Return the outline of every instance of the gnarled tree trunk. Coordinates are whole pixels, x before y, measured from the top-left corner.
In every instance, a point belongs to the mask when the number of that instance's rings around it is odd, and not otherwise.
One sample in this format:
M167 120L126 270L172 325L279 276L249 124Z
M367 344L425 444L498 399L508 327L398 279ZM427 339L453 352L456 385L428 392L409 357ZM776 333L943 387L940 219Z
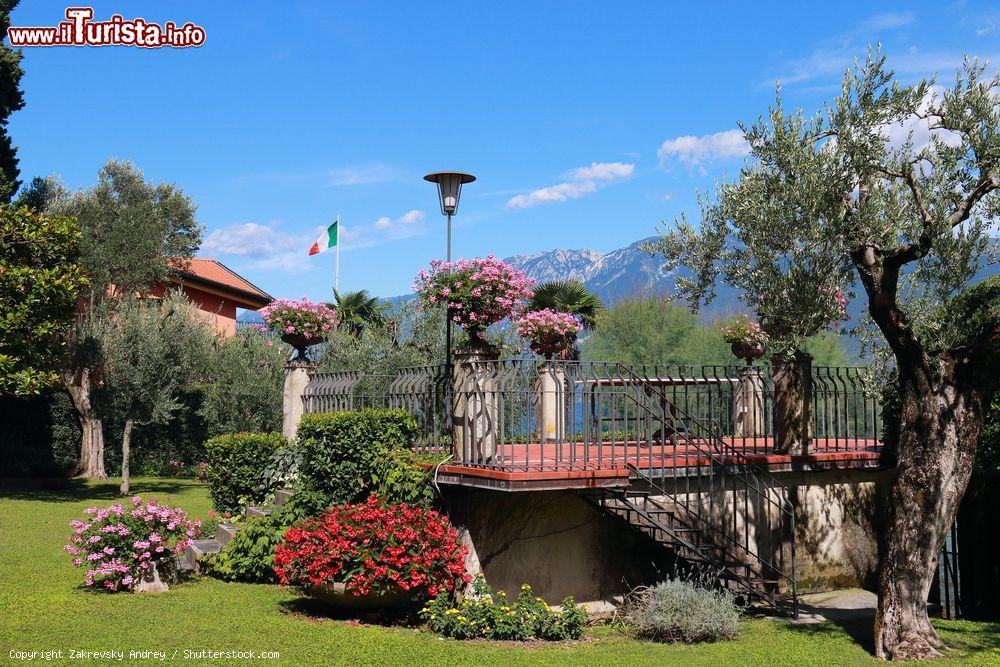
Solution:
M969 360L947 354L925 365L900 367L901 414L896 473L890 484L887 512L886 541L879 574L879 596L875 627L876 656L884 659L907 660L936 657L943 645L930 623L927 612L928 594L946 534L953 522L970 477L977 444L990 398L989 387Z
M776 357L772 359L773 399L774 449L779 453L800 455L809 453L812 434L812 357L806 353L796 350L793 358L787 359Z
M82 431L80 457L77 473L86 478L107 479L104 463L104 442L102 424L94 409L91 399L92 378L90 369L85 368L72 373L63 374L63 383L70 396L77 413Z

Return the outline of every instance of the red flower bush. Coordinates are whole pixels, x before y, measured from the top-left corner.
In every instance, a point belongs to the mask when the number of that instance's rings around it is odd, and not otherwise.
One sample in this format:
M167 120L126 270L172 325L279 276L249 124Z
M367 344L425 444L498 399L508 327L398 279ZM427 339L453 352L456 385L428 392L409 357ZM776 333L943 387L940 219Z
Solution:
M366 503L334 506L315 519L309 519L290 528L275 551L274 568L281 584L298 586L304 589L341 582L355 597L400 589L433 597L443 590L453 590L456 579L471 580L465 572L464 560L467 549L461 545L456 532L439 513L403 504L385 505L372 495Z

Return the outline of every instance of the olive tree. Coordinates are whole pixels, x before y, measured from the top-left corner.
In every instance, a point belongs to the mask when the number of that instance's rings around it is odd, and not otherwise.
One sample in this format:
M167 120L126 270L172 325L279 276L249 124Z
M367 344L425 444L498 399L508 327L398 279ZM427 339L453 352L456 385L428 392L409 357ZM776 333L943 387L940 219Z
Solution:
M105 478L103 428L93 395L101 383L101 344L98 334L106 328L100 318L114 316L118 304L126 297L144 292L157 282L165 279L171 271L169 257L184 258L193 256L200 243L202 228L196 221L194 203L177 186L164 183L154 184L146 181L142 172L132 163L111 159L99 170L97 186L70 195L57 183L48 183L44 207L47 213L71 216L77 220L81 231L80 264L90 281L81 296L81 303L70 337L70 354L62 372L62 380L78 414L82 432L79 471L84 477Z
M942 643L929 622L925 606L940 550L966 488L1000 365L1000 279L969 285L990 257L990 227L1000 219L1000 77L988 77L982 64L969 59L948 88L930 79L906 86L897 81L880 54L871 55L845 75L841 94L810 120L800 112L786 114L778 102L767 119L743 128L752 153L735 186L724 186L701 231L680 226L661 247L694 262L698 274L688 287L695 295L720 278L762 297L763 311L824 321L827 307L815 297L819 287L836 288L843 279L863 289L870 317L894 363L902 403L894 473L888 484L884 546L880 554L875 642L878 657L901 660L936 656ZM784 299L784 280L798 266L807 288ZM778 256L781 273L764 271L758 280L749 277Z
M115 316L101 319L104 329L100 334L104 364L103 375L103 389L111 408L122 423L122 471L121 494L128 495L130 486L129 461L132 434L135 426L168 422L180 406L179 393L184 386L200 381L210 365L213 355L214 331L180 292L173 292L163 300L127 297L116 308Z

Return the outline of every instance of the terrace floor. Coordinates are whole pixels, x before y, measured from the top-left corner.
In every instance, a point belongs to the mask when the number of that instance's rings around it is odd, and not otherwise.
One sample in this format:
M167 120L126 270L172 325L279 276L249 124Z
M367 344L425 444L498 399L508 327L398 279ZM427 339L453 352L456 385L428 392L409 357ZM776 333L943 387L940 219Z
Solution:
M710 443L643 443L623 441L598 445L571 442L555 443L508 443L500 445L490 465L467 465L460 463L445 463L438 468L439 483L512 491L527 490L576 489L629 486L630 465L653 477L698 475L713 464L707 453ZM795 455L775 453L772 438L726 438L726 446L715 454L716 464L739 465L751 462L771 472L808 472L838 469L872 469L882 467L881 455L882 443L871 439L814 439L808 453Z

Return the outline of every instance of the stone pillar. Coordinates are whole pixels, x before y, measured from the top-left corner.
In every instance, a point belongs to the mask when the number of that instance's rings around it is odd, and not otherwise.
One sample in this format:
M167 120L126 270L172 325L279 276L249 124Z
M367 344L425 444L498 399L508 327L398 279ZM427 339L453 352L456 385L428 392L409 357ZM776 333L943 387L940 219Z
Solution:
M283 418L282 433L287 439L291 440L295 438L298 426L304 411L303 396L316 366L307 362L293 361L285 365L285 376L283 394Z
M538 436L541 442L564 442L566 427L566 370L564 364L549 361L538 365L538 375L535 385L536 402L535 407Z
M764 384L761 369L749 365L742 368L738 374L738 382L735 389L733 400L734 437L751 437L765 434L764 393Z
M499 402L496 392L496 354L491 350L469 349L456 351L452 367L452 437L453 461L474 464L487 464L492 462L496 454L498 422L500 417Z
M808 454L812 435L812 358L807 354L797 351L793 359L772 358L773 392L773 415L775 446L775 452L791 454Z

